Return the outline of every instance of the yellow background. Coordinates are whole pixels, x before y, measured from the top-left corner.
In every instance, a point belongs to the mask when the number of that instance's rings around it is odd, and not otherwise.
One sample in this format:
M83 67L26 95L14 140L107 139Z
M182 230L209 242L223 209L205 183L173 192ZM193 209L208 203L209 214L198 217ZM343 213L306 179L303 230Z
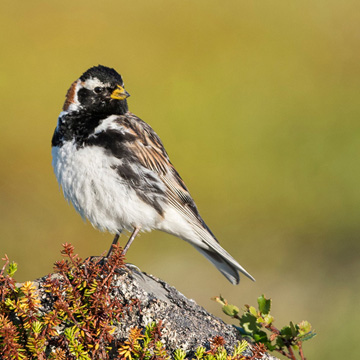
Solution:
M18 281L30 280L50 272L64 242L71 242L81 257L100 254L108 249L113 236L101 233L84 223L74 209L66 203L58 187L51 165L50 141L68 86L88 68L99 63L115 68L124 76L131 111L152 125L162 139L173 162L187 184L205 220L225 248L258 280L255 284L243 277L240 286L234 287L189 245L166 234L156 232L141 235L129 251L128 260L147 272L162 278L218 316L222 316L220 306L209 299L219 293L238 306L256 303L257 296L263 293L273 299L273 314L279 327L291 320L298 322L305 319L313 324L319 336L303 346L308 359L355 359L359 319L360 160L359 90L360 70L360 3L356 0L249 1L172 0L132 1L2 1L0 5L0 92L1 98L0 167L0 252L19 263Z

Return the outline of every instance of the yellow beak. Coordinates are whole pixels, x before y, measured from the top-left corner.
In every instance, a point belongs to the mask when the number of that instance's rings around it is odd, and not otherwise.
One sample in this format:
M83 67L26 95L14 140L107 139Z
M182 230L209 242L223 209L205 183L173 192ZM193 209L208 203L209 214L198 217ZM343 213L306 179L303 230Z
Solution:
M130 96L130 95L122 86L118 85L117 86L117 87L112 93L110 96L112 99L123 100Z

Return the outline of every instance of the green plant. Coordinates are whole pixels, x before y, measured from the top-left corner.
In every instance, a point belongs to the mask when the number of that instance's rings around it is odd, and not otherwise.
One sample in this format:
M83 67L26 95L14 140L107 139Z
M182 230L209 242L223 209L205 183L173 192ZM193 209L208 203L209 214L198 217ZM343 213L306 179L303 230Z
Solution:
M161 336L162 322L157 323L153 322L145 328L145 331L136 327L131 330L128 338L119 348L118 352L122 359L170 359L170 356L164 345L161 341Z
M295 325L290 321L289 325L284 327L279 330L273 325L274 321L274 317L270 314L271 304L271 299L266 299L263 294L257 299L258 305L258 310L252 306L246 305L242 315L240 315L240 311L238 307L234 305L228 304L227 300L220 296L213 299L221 304L223 312L227 315L238 320L241 327L237 327L241 334L246 335L252 338L256 344L263 344L269 350L278 352L292 360L296 360L294 350L299 352L300 358L303 360L305 359L302 346L303 342L310 339L316 335L308 321L303 321Z

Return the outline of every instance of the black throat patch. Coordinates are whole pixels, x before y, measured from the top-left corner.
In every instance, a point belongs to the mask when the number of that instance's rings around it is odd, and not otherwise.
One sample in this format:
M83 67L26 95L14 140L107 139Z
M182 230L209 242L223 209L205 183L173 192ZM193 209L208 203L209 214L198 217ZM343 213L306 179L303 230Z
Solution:
M58 126L55 130L52 140L52 146L61 146L64 142L74 140L77 145L81 147L84 142L94 130L107 115L101 114L90 114L84 111L78 111L65 114L59 118Z

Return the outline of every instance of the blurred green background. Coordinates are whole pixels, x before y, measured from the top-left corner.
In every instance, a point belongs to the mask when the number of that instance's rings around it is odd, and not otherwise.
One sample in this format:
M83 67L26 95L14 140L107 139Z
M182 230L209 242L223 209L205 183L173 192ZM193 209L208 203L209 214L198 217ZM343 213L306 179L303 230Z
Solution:
M40 1L18 2L2 0L0 6L1 56L0 79L1 103L0 160L0 251L19 263L18 281L30 280L51 272L63 242L71 242L82 258L100 254L108 249L113 236L101 233L85 223L63 197L52 170L50 142L68 87L90 66L101 64L116 68L124 76L131 111L152 125L162 139L173 162L186 182L204 218L225 248L258 280L255 284L244 277L238 287L233 286L189 245L169 235L158 232L140 235L128 253L128 261L163 279L216 315L222 316L220 306L209 299L220 293L231 302L239 305L256 303L257 296L263 293L273 299L273 312L279 327L291 320L298 322L305 319L311 322L319 335L303 347L308 359L354 359L360 318L357 308L359 303L360 163L359 85L360 75L360 2L353 0L342 2L330 0L306 1L187 1L158 0L148 1Z

